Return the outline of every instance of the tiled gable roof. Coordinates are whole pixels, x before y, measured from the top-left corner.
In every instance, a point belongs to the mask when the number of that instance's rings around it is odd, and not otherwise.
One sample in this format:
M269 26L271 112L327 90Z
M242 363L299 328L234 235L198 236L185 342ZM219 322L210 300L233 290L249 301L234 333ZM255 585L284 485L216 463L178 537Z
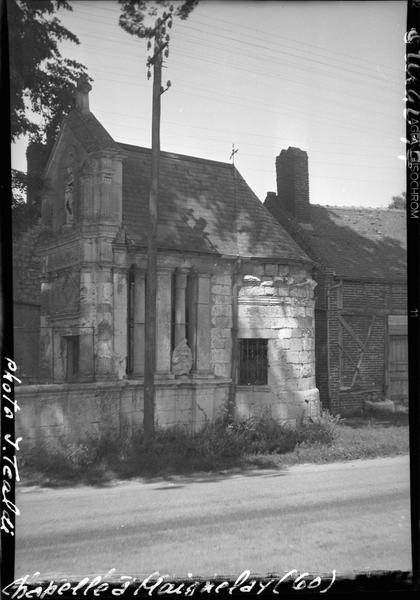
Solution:
M354 207L341 207L310 205L310 221L312 228L304 228L299 225L278 206L277 199L271 198L266 205L279 222L291 233L313 259L334 270L338 277L359 280L364 279L394 281L406 281L406 211L385 209Z
M293 261L309 261L308 257L285 230L274 220L237 171L231 164L165 152L161 152L160 172L158 243L160 248L247 257L276 258ZM149 149L119 143L126 156L123 163L123 221L129 237L139 244L147 245L148 205L151 176L151 153Z
M87 152L93 152L108 149L118 150L119 148L117 144L95 116L92 112L84 113L80 112L76 107L69 114L65 123L72 131L75 136L83 146Z

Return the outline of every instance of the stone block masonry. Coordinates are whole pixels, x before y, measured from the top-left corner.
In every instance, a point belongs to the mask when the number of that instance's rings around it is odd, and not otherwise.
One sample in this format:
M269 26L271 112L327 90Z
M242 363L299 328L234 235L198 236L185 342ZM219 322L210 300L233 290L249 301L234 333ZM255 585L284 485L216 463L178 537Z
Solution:
M194 430L215 419L221 406L226 407L230 392L234 391L239 338L264 339L264 344L254 344L263 355L264 377L254 376L254 381L268 381L253 391L263 406L269 404L276 418L299 419L316 395L312 380L314 374L313 337L313 283L307 257L277 225L272 227L258 200L239 177L241 207L232 207L235 179L225 165L179 156L175 163L173 154L163 157L162 198L164 202L158 236L156 319L156 423L164 428L180 424ZM147 237L143 209L147 204L147 181L150 175L148 150L116 143L90 113L87 92L78 86L75 111L69 113L45 171L46 184L42 196L42 223L47 231L37 246L42 270L40 370L51 385L21 386L22 413L17 424L28 443L37 439L79 444L88 434L128 437L142 425L144 358L148 350L145 341L145 300L147 256L144 243ZM297 184L292 186L300 221L307 203L307 157L300 150L289 149L286 159L296 164ZM290 181L278 167L278 186L290 188ZM249 390L238 390L238 398L245 398L249 411ZM242 281L236 280L242 264ZM165 213L175 215L175 220L166 218ZM268 373L265 353L268 348Z
M236 414L238 418L267 412L277 419L294 423L319 411L318 392L315 386L314 327L313 285L309 270L292 265L247 263L243 265L240 281L238 303L238 338L267 339L268 357L267 385L236 386ZM141 377L119 380L114 376L112 380L80 383L64 383L48 385L20 386L17 392L21 411L17 416L17 431L24 439L24 449L29 452L42 441L49 447L80 444L89 436L111 436L118 439L128 439L142 428L143 420L143 381ZM156 384L156 424L161 427L181 425L194 432L216 418L227 406L232 368L232 331L235 325L233 321L232 272L229 265L222 263L212 266L211 275L202 276L199 291L203 317L199 320L203 336L206 325L206 338L209 350L202 368L190 376L159 378ZM123 321L127 291L123 272L116 269L112 273L104 269L94 288L103 301L100 307L106 324L112 297L116 310L114 317L120 326L116 328L115 347L123 341ZM88 275L82 273L81 287L92 288ZM87 312L83 307L82 317L90 320ZM292 289L300 289L299 295L291 295ZM101 359L111 356L110 352L103 352Z
M267 339L268 361L267 386L238 386L236 404L237 415L248 416L257 411L263 410L278 419L295 423L305 417L319 414L319 394L315 384L314 317L314 285L310 270L301 266L268 264L251 267L243 265L243 277L238 300L238 339L248 338Z
M232 330L232 277L230 273L226 271L226 267L220 265L213 273L211 278L210 293L211 314L210 323L210 329L211 367L213 372L216 377L227 378L231 377Z
M15 389L15 396L21 410L16 414L16 434L23 438L21 446L23 454L29 455L34 449L44 445L51 453L56 449L73 447L93 438L111 438L117 440L127 440L140 431L143 424L143 381L126 381L111 382L20 386ZM184 426L192 432L198 430L207 422L213 421L222 411L227 402L229 385L228 380L207 381L173 380L159 383L156 387L156 410L155 415L156 425L163 428L179 425Z

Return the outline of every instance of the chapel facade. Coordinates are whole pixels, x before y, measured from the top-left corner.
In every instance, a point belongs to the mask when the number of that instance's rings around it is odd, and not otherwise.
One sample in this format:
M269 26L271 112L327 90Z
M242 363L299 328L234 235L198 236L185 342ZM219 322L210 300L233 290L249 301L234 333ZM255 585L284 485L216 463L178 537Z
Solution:
M264 207L232 164L162 152L160 174L157 282L156 422L158 426L184 425L194 431L232 407L237 418L267 412L278 420L294 423L319 413L319 397L315 381L314 299L313 262ZM143 422L143 396L145 315L148 206L151 172L151 150L114 141L89 109L89 83L79 83L74 108L65 120L43 172L42 215L36 252L40 263L38 378L29 378L16 391L23 407L18 416L18 427L29 443L39 438L79 440L89 434L132 435Z

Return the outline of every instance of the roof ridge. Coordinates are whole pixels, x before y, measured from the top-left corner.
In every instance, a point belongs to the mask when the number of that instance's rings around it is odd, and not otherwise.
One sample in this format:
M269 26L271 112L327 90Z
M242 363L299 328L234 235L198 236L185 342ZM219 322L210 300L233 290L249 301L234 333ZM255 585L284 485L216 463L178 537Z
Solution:
M101 146L104 144L106 149L107 147L116 149L118 145L114 139L98 118L97 118L93 112L83 113L78 108L73 108L68 115L66 122L72 130L72 119L78 120L84 128L83 135L87 135Z
M182 159L190 160L198 162L209 163L215 164L226 167L230 167L233 165L228 162L219 161L202 157L198 157L190 155L187 155L169 151L165 151L161 150L161 155L168 156L166 157L177 159L177 158ZM121 147L126 147L140 152L147 153L151 153L151 148L144 147L117 141L117 145ZM238 172L236 168L234 169Z
M405 209L400 209L394 208L390 209L385 207L361 206L362 205L348 206L326 205L316 204L310 204L310 206L325 208L330 208L344 210L371 210L388 212L391 211L405 212Z

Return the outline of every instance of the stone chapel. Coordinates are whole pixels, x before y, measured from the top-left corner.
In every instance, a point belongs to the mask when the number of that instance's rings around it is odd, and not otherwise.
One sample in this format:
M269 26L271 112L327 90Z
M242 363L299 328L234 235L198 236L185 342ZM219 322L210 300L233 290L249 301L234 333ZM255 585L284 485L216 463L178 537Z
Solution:
M314 286L312 261L262 204L232 164L161 151L158 239L156 418L157 426L185 425L194 431L221 414L232 397L237 418L267 411L277 420L294 422L319 412L319 397L315 382ZM151 150L115 141L90 111L88 82L79 82L73 111L66 118L43 171L42 215L35 253L40 266L38 335L32 352L37 356L37 373L25 378L24 357L21 364L23 384L15 389L21 410L17 416L17 429L28 439L63 437L80 441L86 434L112 432L118 435L129 435L143 424L143 394L146 267Z

